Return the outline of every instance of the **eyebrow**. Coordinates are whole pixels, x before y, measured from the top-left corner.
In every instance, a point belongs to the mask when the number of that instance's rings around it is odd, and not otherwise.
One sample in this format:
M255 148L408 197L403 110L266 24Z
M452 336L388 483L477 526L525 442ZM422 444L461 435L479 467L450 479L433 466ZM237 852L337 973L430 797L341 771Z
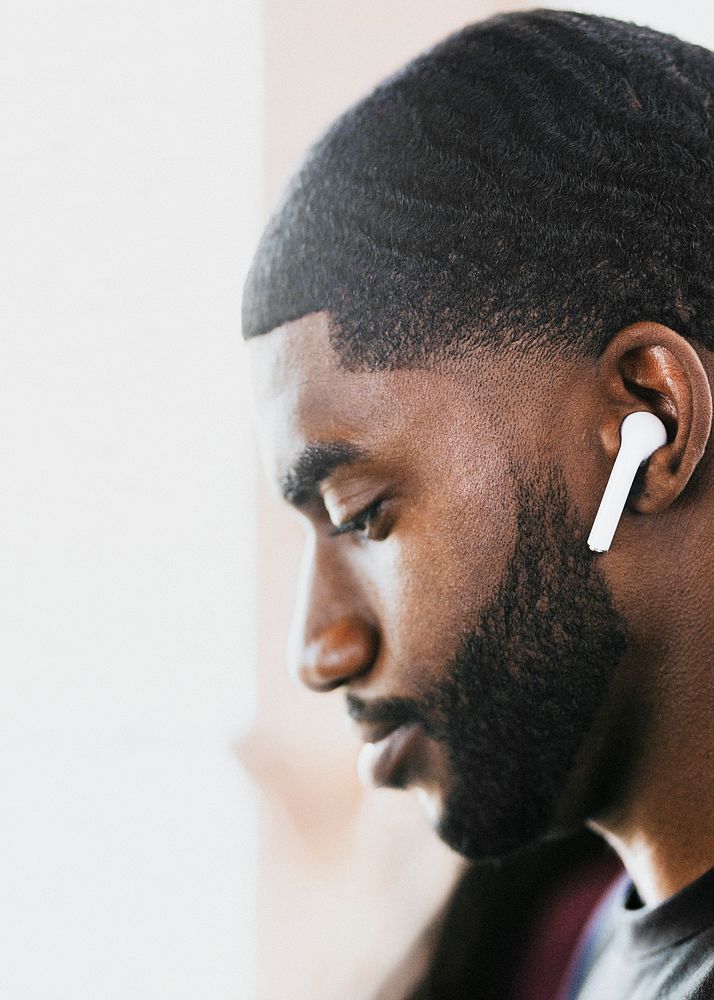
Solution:
M355 445L345 442L335 441L331 442L310 443L306 445L278 483L284 500L299 508L318 494L320 484L339 467L368 459L368 453Z

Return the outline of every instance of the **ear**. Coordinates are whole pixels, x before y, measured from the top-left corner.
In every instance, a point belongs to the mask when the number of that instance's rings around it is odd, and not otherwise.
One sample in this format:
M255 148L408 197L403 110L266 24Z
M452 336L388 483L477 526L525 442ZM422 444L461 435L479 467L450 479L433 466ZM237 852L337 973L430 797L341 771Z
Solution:
M599 376L605 415L601 425L601 441L608 458L614 463L620 444L620 425L629 412L647 409L660 418L667 429L668 443L653 454L638 476L628 502L630 508L643 513L653 513L663 511L680 496L700 463L710 435L712 420L712 397L709 380L699 357L691 343L668 327L652 322L639 322L623 329L611 339L599 360Z

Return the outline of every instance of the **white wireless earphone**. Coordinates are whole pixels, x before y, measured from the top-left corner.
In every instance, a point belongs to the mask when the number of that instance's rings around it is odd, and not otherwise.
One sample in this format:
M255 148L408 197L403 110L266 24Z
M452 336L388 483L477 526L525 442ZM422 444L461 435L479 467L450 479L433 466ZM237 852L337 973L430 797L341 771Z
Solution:
M605 552L609 549L635 477L639 467L647 461L655 451L667 443L667 431L661 420L649 411L639 411L629 414L623 421L621 427L621 444L592 527L587 544L593 552Z

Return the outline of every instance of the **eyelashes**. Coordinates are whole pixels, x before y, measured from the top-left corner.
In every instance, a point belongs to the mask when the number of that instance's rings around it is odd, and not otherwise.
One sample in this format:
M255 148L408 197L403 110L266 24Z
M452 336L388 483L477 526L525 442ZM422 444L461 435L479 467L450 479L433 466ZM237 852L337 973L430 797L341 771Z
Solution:
M380 540L385 537L388 532L380 522L386 501L386 497L379 497L349 520L332 528L329 533L330 537L351 534L366 540Z

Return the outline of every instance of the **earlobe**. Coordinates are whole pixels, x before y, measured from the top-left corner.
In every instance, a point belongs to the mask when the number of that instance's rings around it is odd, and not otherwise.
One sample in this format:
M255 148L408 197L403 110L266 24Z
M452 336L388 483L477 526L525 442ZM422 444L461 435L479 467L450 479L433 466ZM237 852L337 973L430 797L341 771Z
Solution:
M621 424L627 415L636 410L649 410L661 420L667 431L667 443L654 453L637 478L628 502L630 508L641 513L655 513L663 511L681 495L702 460L710 435L712 420L712 396L708 376L696 351L690 342L668 327L652 322L640 322L621 330L608 344L600 359L600 377L606 416L601 427L601 441L613 463L619 449Z

